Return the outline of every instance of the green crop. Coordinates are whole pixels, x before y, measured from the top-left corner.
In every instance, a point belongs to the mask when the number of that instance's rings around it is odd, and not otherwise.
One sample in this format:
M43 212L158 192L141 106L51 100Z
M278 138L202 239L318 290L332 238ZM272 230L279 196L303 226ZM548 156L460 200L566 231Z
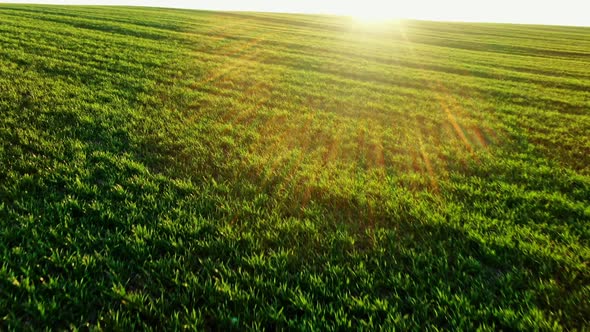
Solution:
M370 27L342 17L280 14L213 12L149 8L0 5L0 330L67 329L256 330L588 330L590 322L590 28L404 21Z

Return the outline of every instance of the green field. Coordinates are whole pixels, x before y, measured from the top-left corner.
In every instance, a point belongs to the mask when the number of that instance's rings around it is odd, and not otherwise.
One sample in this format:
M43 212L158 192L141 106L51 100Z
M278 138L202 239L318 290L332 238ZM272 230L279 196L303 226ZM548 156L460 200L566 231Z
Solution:
M228 13L150 8L35 6L0 4L0 330L79 329L314 330L590 330L590 28L406 21L367 26L344 17L249 13Z

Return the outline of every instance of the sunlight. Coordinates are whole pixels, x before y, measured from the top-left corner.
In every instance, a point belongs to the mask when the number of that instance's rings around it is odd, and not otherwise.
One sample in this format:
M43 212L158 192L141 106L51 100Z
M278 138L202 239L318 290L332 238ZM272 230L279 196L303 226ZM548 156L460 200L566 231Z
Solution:
M393 17L388 16L388 13L385 13L377 11L369 10L365 10L367 11L362 11L352 14L353 19L356 21L363 23L382 23L391 20L393 20Z
M368 0L360 3L358 2L353 2L349 3L348 8L345 9L348 15L352 16L354 20L363 23L382 23L388 21L393 21L398 19L403 16L403 6L395 0L393 1Z

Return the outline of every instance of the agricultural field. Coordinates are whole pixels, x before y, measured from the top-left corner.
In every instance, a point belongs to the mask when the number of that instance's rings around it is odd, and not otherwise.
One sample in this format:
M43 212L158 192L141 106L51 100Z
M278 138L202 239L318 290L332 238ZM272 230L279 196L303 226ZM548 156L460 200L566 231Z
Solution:
M589 330L590 322L590 28L549 26L404 21L370 25L335 16L196 11L158 8L49 6L0 4L0 330L78 329L235 330Z

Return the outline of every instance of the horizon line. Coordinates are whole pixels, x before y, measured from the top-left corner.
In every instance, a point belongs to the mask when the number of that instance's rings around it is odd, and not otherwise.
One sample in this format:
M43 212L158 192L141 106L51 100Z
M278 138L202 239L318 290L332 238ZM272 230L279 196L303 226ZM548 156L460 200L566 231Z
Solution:
M234 12L239 13L283 14L318 16L327 16L354 19L354 15L342 13L332 13L320 11L286 11L267 9L256 10L242 9L226 9L204 8L177 6L161 6L145 4L140 5L132 4L79 4L57 3L21 2L0 2L0 5L47 6L95 7L122 7L143 8L166 9L175 9L179 10L230 13ZM419 21L428 22L451 23L482 24L497 24L520 25L538 26L590 28L590 25L574 23L564 24L566 23L543 23L535 21L522 21L508 20L502 21L484 20L442 19L421 17L393 17L380 20L384 23L392 23L396 21Z

